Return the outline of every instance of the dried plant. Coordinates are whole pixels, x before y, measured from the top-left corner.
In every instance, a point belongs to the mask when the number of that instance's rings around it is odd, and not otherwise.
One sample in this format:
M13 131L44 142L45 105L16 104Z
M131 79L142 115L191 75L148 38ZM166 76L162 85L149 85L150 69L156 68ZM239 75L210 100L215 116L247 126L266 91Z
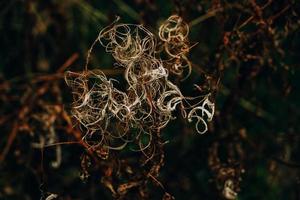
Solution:
M176 15L172 15L160 26L159 31L159 37L163 44L164 49L167 54L169 59L164 62L167 68L173 73L177 75L182 75L185 68L188 68L188 74L186 75L186 79L190 75L192 70L192 66L190 62L187 57L187 53L188 53L191 47L188 40L189 28L188 24L183 21L182 18Z
M198 133L202 134L207 131L207 121L211 121L214 114L214 105L209 98L209 94L201 95L194 97L185 97L177 86L169 80L169 72L164 63L156 52L157 47L156 39L154 35L141 25L127 24L118 24L117 21L111 25L103 29L92 46L89 52L86 68L82 73L67 72L65 76L66 83L71 87L73 91L74 101L72 105L72 111L73 115L85 129L86 133L83 139L92 148L99 146L109 149L119 150L124 148L129 142L137 142L140 152L151 146L153 136L153 132L159 131L167 125L169 121L175 119L174 112L178 109L181 111L182 117L187 118L189 122L196 121L196 129ZM159 37L165 44L165 50L171 58L168 62L168 65L172 65L171 70L178 74L182 73L182 60L189 62L186 57L189 48L187 40L188 32L188 27L179 16L174 15L161 25L159 32ZM116 65L125 68L124 76L128 86L126 91L121 91L114 86L116 80L107 78L101 70L87 70L90 54L97 41L105 48L106 52L111 53L116 61ZM141 141L143 137L148 137L148 143L143 145ZM192 66L188 65L190 72Z
M219 191L222 197L223 198L231 200L236 199L240 190L240 183L242 179L242 175L245 171L243 164L244 156L245 156L240 144L238 143L230 143L227 154L227 158L226 162L222 162L219 155L220 147L220 143L215 141L209 149L208 164L210 169L214 175L214 180L216 187Z
M161 2L133 0L129 6L123 0L113 0L113 5L102 6L98 1L49 2L45 1L9 1L1 4L1 24L6 30L0 39L2 44L0 66L0 96L1 108L0 127L3 134L0 144L0 168L2 175L0 182L0 199L68 199L82 199L109 198L109 192L114 199L174 199L173 195L180 199L204 198L209 199L249 199L273 198L296 199L299 195L299 164L296 157L299 153L297 120L299 116L298 102L299 58L299 2L294 0L238 1L170 1L161 10ZM105 24L117 12L129 20L138 21L146 25L124 24L117 20L102 30L89 50L84 70L64 73L68 67L76 65L82 61L76 59L86 51L85 41L93 34L93 27ZM109 56L113 57L117 70L105 69L90 70L89 62L95 45L102 46L107 53L101 55L106 61ZM154 27L164 14L179 13L163 21L156 32L144 27ZM64 106L68 105L70 94L65 89L68 84L72 90L74 98L70 115ZM212 134L191 141L190 132L204 133L208 128ZM164 171L166 139L173 141L166 150L168 155ZM81 162L81 174L72 172L77 172L79 153ZM79 177L84 181L81 190L77 190ZM123 78L109 76L124 71ZM195 93L190 96L193 84L197 83ZM193 129L187 128L188 121L197 127ZM214 114L215 97L219 103ZM213 184L207 183L209 173ZM266 188L263 193L256 188ZM281 116L290 116L284 121ZM195 39L202 44L196 46ZM80 43L75 41L80 35ZM66 61L63 65L58 66L62 61ZM207 124L214 117L213 123ZM27 187L28 179L31 184Z
M189 71L188 76L191 72L191 64L186 66L182 63L189 63L186 55L190 49L187 39L189 28L179 16L173 15L159 27L159 38L164 44L164 51L158 51L157 39L154 34L141 25L129 24L119 24L118 19L112 24L102 30L89 51L84 72L77 73L68 71L65 75L65 80L68 86L72 88L74 100L72 104L72 114L78 120L84 132L83 141L87 144L89 149L95 152L98 156L111 162L123 162L118 158L109 156L111 150L121 150L130 144L131 150L142 153L141 164L142 170L134 164L127 163L124 168L133 170L136 175L130 175L126 182L115 184L120 181L113 181L112 173L114 164L109 168L109 173L105 172L101 182L112 192L114 198L123 199L127 194L128 190L135 188L140 188L140 198L146 198L145 188L149 178L157 185L164 189L163 185L157 180L160 169L164 163L163 143L161 137L161 131L170 121L175 119L175 111L180 110L181 116L191 122L195 121L197 133L204 134L207 130L207 122L212 120L214 113L214 104L210 99L210 94L200 95L193 97L184 96L178 86L171 82L169 71L181 76L184 68L188 67ZM110 53L116 61L115 65L124 69L124 76L127 86L126 91L121 91L115 86L118 81L112 78L108 79L101 70L88 70L89 61L94 45L99 43L105 48L106 52ZM92 165L83 164L83 178L89 176L88 168ZM164 52L168 54L170 59L164 60L159 56ZM117 174L124 174L121 176L128 176L128 171L118 171ZM166 192L164 198L174 198ZM83 163L88 159L84 156Z

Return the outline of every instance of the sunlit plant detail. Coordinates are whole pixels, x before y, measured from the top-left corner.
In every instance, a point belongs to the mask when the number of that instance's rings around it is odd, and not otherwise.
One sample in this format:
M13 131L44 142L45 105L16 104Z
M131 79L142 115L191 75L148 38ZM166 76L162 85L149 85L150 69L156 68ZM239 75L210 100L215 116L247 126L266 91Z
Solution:
M86 143L92 148L101 146L109 152L109 149L120 150L124 148L128 143L132 143L138 144L138 150L143 151L148 148L151 148L153 141L153 133L159 132L162 128L166 127L168 123L176 118L175 111L179 110L183 118L186 118L190 122L195 122L196 131L201 134L207 132L207 122L212 120L214 113L214 104L210 99L210 94L200 95L193 97L184 96L178 86L169 80L170 72L176 75L182 75L186 67L190 76L192 70L186 55L191 47L189 46L188 37L189 27L179 16L173 15L159 27L159 38L157 39L154 34L141 25L129 24L122 24L117 21L102 30L101 30L95 42L90 49L87 61L86 69L82 73L68 72L65 75L65 82L72 88L74 100L72 107L72 111L73 115L87 131L83 138ZM88 70L89 58L95 43L99 43L105 48L106 52L110 53L116 61L116 65L124 69L124 76L127 84L127 88L124 92L116 88L118 81L107 77L101 70ZM161 53L165 53L170 57L166 60L161 59ZM163 43L163 50L158 51L158 41ZM147 145L141 141L144 137L149 137Z

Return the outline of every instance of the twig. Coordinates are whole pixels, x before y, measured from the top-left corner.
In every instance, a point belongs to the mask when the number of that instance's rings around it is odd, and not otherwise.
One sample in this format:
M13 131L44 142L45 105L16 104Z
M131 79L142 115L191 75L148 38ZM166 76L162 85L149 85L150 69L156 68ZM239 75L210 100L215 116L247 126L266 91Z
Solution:
M120 0L114 0L115 3L119 8L121 10L125 13L132 18L137 21L139 21L140 16L134 9L127 5L124 1Z
M79 55L78 53L73 53L75 54L71 54L73 55L67 59L63 65L59 68L57 72L63 72L69 67L78 59Z
M219 9L214 10L207 13L206 14L199 17L193 20L189 23L189 27L191 28L191 27L196 25L204 21L209 18L213 17L219 12L223 11L223 8L219 8Z
M0 156L0 163L3 162L3 161L5 158L10 149L11 146L15 139L17 135L18 129L18 122L16 121L14 121L13 126L13 128L9 135L8 139L3 151L2 152Z

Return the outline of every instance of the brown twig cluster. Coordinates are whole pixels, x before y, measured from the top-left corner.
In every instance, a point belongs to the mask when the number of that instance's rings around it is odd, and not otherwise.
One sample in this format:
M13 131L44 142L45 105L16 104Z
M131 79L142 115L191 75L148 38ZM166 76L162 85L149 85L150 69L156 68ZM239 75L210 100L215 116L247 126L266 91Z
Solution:
M214 179L217 189L221 191L221 196L227 199L232 199L232 200L236 199L240 190L240 183L242 179L241 176L245 171L243 167L243 163L242 162L244 158L244 153L242 147L241 149L241 144L232 142L227 149L227 159L225 162L221 160L219 155L220 149L220 142L214 142L212 146L209 148L208 163L210 169L214 175Z

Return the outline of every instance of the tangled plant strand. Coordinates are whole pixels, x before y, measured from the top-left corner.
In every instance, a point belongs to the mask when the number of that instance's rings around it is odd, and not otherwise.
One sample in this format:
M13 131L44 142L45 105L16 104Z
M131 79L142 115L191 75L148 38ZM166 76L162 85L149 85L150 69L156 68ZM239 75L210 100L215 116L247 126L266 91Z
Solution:
M179 88L169 80L169 69L176 74L182 74L184 66L183 63L190 63L187 59L186 54L190 49L187 38L189 30L188 25L178 16L171 16L167 21L163 23L159 29L159 39L165 43L165 51L172 58L166 62L163 61L155 54L157 46L156 37L142 25L126 24L119 24L116 22L100 31L97 41L114 57L117 65L125 68L124 77L128 85L127 90L124 92L117 89L114 85L114 79L108 79L102 71L98 70L86 70L81 73L67 72L65 76L66 83L72 88L74 100L72 107L72 112L74 116L87 131L84 140L91 148L102 147L108 150L111 149L119 150L125 147L128 143L132 142L138 145L139 150L150 157L145 150L151 148L153 133L165 127L169 121L175 119L174 111L180 109L183 117L188 119L189 123L195 119L197 132L201 134L207 132L207 121L212 120L214 113L214 105L209 99L209 94L203 96L191 97L185 97L181 92ZM187 65L189 69L189 75L191 70L191 65ZM165 65L173 65L171 68ZM147 144L144 143L146 137Z
M186 56L190 49L188 38L189 28L188 24L183 21L182 18L176 15L172 15L160 26L159 31L159 38L163 43L165 51L169 57L169 60L165 62L167 67L169 68L171 72L177 75L182 75L185 68L188 68L188 72L187 77L191 74L192 67Z

